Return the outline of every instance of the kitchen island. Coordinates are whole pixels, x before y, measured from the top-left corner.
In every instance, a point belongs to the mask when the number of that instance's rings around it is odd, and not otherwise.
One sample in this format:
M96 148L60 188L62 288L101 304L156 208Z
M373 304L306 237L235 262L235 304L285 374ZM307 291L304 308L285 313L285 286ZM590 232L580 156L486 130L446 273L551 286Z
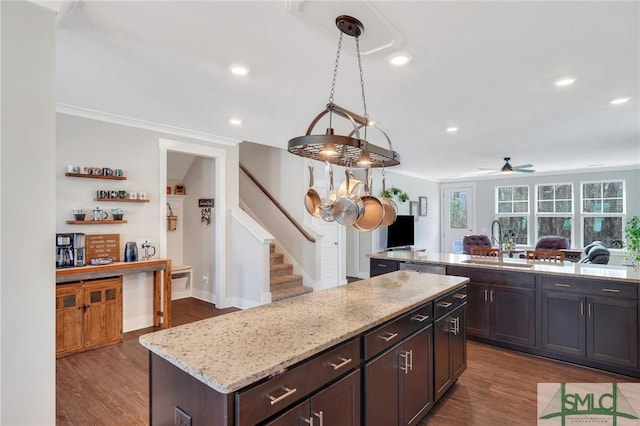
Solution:
M494 258L475 256L403 251L393 251L370 255L371 276L395 270L435 271L452 275L469 277L466 330L469 338L493 345L640 378L638 286L640 282L640 271L631 267L593 264L536 262L523 259L504 259L500 262Z
M315 419L326 424L359 425L364 417L366 424L415 424L451 386L466 367L464 320L467 278L402 271L377 277L141 336L140 343L149 350L150 398L150 424L175 424L241 425L268 422L272 424L298 424L298 419ZM375 383L383 383L387 388L379 388Z

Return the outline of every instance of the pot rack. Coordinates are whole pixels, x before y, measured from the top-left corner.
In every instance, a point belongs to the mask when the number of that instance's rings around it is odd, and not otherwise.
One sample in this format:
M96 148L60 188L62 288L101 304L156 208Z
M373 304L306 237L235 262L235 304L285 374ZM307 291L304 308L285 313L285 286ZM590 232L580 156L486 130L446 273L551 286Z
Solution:
M357 19L350 16L343 15L336 18L336 26L341 31L339 40L329 101L324 110L319 113L311 122L305 135L292 138L288 143L288 152L303 157L324 161L337 165L348 167L388 167L400 164L399 155L394 151L388 135L370 121L367 114L363 75L360 56L359 37L364 30L363 24ZM333 98L343 37L344 33L355 38L357 57L360 74L364 115L357 114L335 104ZM332 118L334 114L350 121L353 129L348 135L336 135L332 126ZM375 128L383 134L388 144L388 149L372 144L366 140L368 128ZM324 134L312 134L313 129L321 118L329 113L329 126ZM361 137L360 129L364 129L364 137Z

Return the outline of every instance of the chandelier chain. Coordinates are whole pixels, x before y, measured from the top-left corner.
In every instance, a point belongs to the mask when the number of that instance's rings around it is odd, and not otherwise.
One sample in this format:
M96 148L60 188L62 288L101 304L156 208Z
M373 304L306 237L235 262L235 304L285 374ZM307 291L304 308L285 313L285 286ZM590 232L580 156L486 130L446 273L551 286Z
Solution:
M334 94L339 63L340 55L342 46L343 34L341 31L339 38L334 69L332 81L330 94L329 99L329 103L333 103L334 101Z
M364 117L368 120L367 106L366 102L364 82L363 75L363 70L361 62L361 58L359 44L359 37L355 37L356 44L356 48L358 64L359 68L362 97L363 107L364 113ZM366 127L365 130L366 133Z

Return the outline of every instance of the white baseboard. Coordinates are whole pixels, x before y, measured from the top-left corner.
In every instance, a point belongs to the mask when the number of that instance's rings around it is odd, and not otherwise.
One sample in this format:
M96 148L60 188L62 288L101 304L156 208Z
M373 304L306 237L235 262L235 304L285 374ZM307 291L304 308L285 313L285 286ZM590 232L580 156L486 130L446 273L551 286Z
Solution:
M172 300L177 300L186 298L191 297L191 291L189 290L185 290L181 291L172 291Z

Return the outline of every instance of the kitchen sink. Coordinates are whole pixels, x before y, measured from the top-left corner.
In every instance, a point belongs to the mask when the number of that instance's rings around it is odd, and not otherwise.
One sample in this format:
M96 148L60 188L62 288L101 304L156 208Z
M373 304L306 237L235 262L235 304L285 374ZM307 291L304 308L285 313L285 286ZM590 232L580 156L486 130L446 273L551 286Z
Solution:
M529 268L533 267L533 263L524 263L504 261L500 262L496 260L472 259L462 260L461 263L469 264L473 264L495 266L507 267L524 268Z

